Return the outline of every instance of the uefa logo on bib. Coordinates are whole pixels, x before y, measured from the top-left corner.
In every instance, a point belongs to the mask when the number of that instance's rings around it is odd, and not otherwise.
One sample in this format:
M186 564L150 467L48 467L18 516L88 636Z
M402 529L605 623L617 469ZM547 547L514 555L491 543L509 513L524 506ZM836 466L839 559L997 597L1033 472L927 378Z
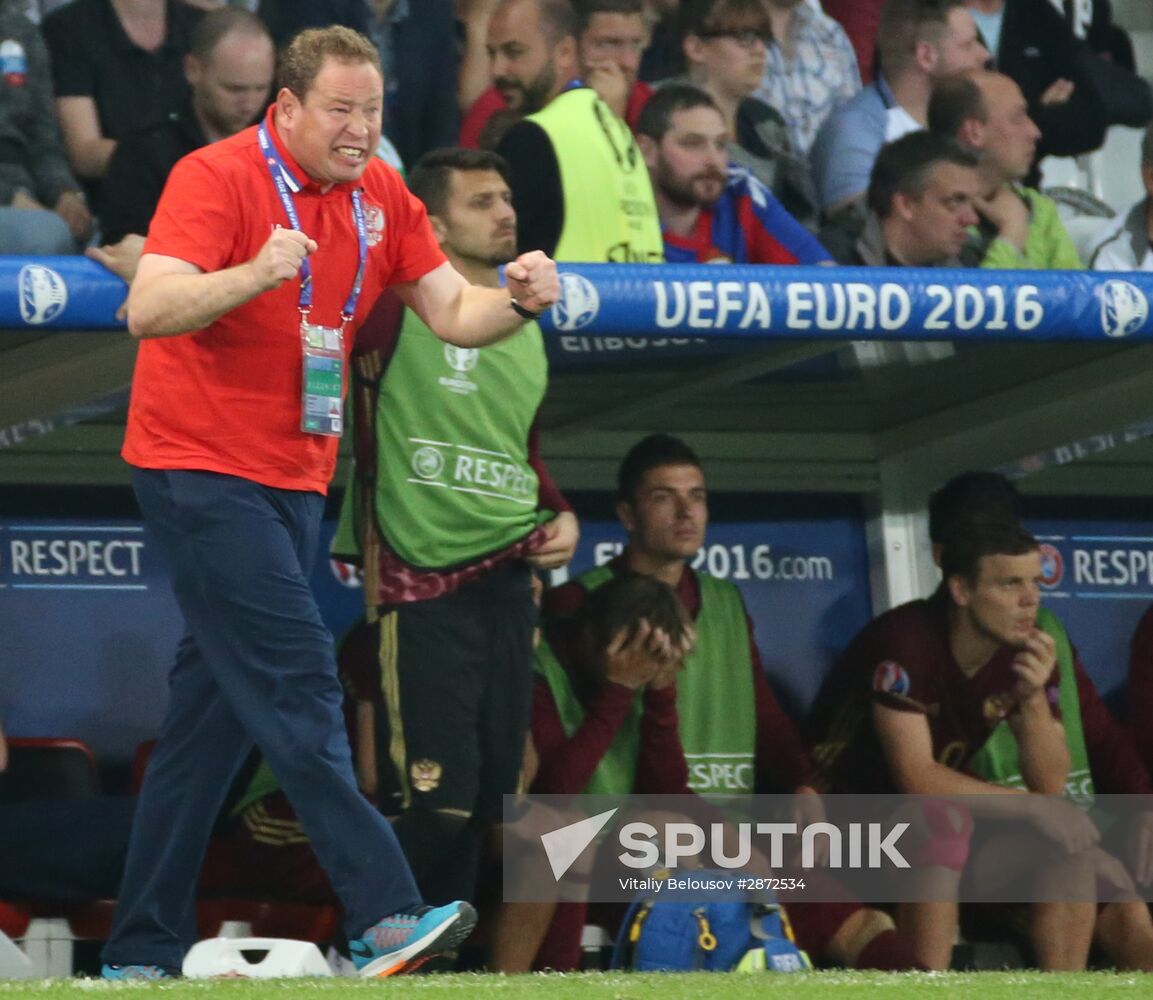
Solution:
M1131 283L1123 280L1113 279L1103 283L1097 291L1101 304L1101 321L1103 330L1106 335L1113 338L1125 337L1140 329L1148 317L1149 310L1147 298L1142 291Z
M67 303L68 295L67 287L62 277L55 271L42 265L28 264L20 269L17 280L20 311L24 322L30 325L42 325L50 322L60 315Z
M414 473L423 479L429 480L437 478L443 471L445 464L444 458L439 449L431 446L425 446L416 450L412 455L411 466Z
M594 285L587 279L580 275L570 272L565 272L558 275L560 287L560 298L553 307L553 318L556 329L562 331L574 331L579 330L590 324L598 315L600 306L599 295Z

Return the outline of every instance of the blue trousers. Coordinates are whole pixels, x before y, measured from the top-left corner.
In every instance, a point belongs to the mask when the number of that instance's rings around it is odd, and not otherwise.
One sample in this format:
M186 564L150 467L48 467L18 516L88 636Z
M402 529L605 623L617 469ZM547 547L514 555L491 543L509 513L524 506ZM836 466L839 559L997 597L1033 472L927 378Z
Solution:
M133 470L134 487L150 538L168 562L176 598L187 624L171 671L169 708L141 790L113 932L103 956L111 964L150 964L177 971L195 936L194 887L211 829L235 774L254 743L269 762L343 905L347 934L357 937L383 916L419 904L418 891L390 825L357 789L344 723L332 639L323 623L307 581L324 501L320 494L268 488L241 478L207 472Z

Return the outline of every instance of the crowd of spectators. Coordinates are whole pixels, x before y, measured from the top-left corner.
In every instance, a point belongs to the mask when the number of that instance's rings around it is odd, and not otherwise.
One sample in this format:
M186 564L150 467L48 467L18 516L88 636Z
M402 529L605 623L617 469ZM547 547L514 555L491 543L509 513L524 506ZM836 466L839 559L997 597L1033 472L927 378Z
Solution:
M724 118L727 170L744 168L791 218L836 247L853 247L865 235L871 170L883 145L926 127L949 134L977 153L983 182L972 203L971 245L956 260L967 265L1034 266L1022 235L1040 213L1047 239L1079 210L1039 201L1047 156L1075 155L1100 148L1111 124L1142 125L1153 119L1153 93L1137 70L1132 39L1113 21L1110 3L1037 0L855 0L621 0L329 0L306 4L267 0L1 0L0 84L7 98L0 107L0 252L19 254L90 252L107 264L123 262L98 250L141 232L174 155L226 133L206 126L192 95L204 69L204 31L197 43L197 23L220 8L250 12L278 48L302 28L338 22L368 35L380 50L386 85L386 131L377 154L401 170L432 149L457 145L501 149L517 172L520 138L502 146L504 134L521 119L542 111L566 88L586 86L635 133L652 93L666 84L692 84L705 92ZM1147 267L1153 222L1147 203L1095 207L1100 223L1078 219L1074 254L1063 251L1042 266ZM555 250L566 206L553 185L514 184L523 240ZM1012 112L1027 161L997 181L982 139L998 129L995 105L1011 82L1024 104ZM218 94L247 92L227 131L252 123L272 95L271 83L256 94L261 72L227 69L212 83ZM959 76L970 76L979 91L963 122L929 121L930 94L942 83L956 96ZM1008 227L1017 253L980 253ZM1149 142L1135 169L1149 186ZM132 184L147 173L139 206L132 205ZM980 76L982 67L1005 77Z

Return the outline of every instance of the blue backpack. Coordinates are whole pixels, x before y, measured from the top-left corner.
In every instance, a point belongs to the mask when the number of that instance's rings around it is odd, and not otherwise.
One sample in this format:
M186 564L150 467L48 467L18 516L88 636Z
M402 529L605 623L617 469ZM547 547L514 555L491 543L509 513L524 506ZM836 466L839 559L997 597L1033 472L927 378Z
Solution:
M772 893L757 891L756 898L720 899L708 902L680 901L667 891L659 894L644 892L630 904L613 949L612 968L640 971L757 971L795 972L813 968L807 954L797 947L785 910ZM729 879L732 873L712 873L704 871L695 874L706 877L712 874Z

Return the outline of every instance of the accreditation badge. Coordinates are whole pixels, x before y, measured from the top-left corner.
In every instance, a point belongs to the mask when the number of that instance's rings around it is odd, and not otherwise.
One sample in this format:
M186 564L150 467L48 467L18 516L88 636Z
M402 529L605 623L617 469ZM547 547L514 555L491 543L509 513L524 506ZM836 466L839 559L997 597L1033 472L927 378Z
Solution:
M336 437L341 436L343 425L342 393L344 360L342 327L326 327L312 324L302 317L300 330L302 346L302 375L301 430L305 433Z

